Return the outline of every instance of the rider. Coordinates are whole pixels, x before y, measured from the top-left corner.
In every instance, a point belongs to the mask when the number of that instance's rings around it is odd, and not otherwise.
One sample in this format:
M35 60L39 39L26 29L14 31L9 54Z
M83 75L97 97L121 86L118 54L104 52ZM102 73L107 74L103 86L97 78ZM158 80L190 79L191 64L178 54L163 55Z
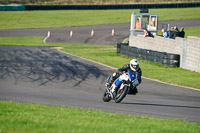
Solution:
M125 72L130 71L134 72L132 73L136 72L137 74L137 79L132 83L133 87L132 87L133 89L129 91L128 95L129 94L136 95L138 93L137 86L141 83L142 79L141 80L142 72L142 71L139 66L139 61L136 59L132 59L130 62L130 64L127 64L122 67L123 68L118 69L118 71L112 74L114 75L112 77L109 84L106 84L110 87L115 80L122 74Z

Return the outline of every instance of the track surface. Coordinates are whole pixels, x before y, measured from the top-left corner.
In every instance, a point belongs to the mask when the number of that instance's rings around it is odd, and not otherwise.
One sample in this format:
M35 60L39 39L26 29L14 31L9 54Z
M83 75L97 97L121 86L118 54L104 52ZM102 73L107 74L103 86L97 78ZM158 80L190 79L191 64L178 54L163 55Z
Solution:
M130 33L129 31L130 27L130 23L125 23L123 24L114 24L100 25L90 26L72 27L62 28L42 29L38 29L10 30L0 30L0 36L43 36L43 37L47 36L48 29L51 33L51 37L47 40L47 42L60 43L71 43L88 44L115 45L120 42L121 42L126 38L128 37ZM159 22L159 30L161 30L162 25L165 24L170 24L170 26L185 27L189 27L200 26L200 19L196 19L194 20L190 20L170 21L165 21ZM111 35L113 27L115 30L115 36ZM94 37L90 36L92 28L94 31ZM73 36L74 37L70 38L70 30L74 31L73 32Z
M119 104L112 102L106 103L102 101L102 97L104 90L104 84L108 75L115 71L115 69L67 54L48 47L38 47L4 46L0 46L0 100L11 100L23 102L38 103L42 104L71 106L94 109L103 110L110 112L114 112L130 114L153 116L161 118L169 118L182 119L194 122L200 122L200 114L199 116L200 108L200 92L196 90L193 90L182 87L178 87L157 82L143 78L143 82L139 87L139 96L128 96Z

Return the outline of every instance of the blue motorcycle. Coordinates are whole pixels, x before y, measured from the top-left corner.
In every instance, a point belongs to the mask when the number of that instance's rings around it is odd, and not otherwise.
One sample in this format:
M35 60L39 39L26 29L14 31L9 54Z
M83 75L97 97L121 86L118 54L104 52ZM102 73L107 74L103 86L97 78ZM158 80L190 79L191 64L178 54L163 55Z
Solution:
M137 73L132 71L127 71L129 72L124 73L121 75L113 82L111 86L106 86L106 90L103 95L103 101L106 102L110 102L108 101L113 100L117 103L120 103L130 91L132 89L135 87L133 84L137 79ZM111 78L110 74L107 79L107 82L105 83L109 84L111 79Z

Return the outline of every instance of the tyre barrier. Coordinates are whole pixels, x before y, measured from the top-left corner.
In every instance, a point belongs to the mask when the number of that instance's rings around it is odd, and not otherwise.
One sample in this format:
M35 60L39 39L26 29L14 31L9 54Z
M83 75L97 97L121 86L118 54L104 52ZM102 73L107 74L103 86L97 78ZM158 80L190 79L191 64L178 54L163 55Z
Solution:
M176 54L171 54L171 53L155 51L147 49L140 49L142 48L132 47L127 44L129 43L118 43L117 46L117 53L119 53L125 55L129 57L133 57L138 58L152 62L159 63L163 65L164 66L175 67L179 67L180 65L180 55Z

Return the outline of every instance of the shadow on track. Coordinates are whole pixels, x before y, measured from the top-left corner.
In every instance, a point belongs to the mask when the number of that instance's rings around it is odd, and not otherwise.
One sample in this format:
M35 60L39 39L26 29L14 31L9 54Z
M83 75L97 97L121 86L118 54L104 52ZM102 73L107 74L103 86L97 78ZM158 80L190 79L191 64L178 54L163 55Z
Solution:
M56 82L58 81L63 82L73 80L73 83L75 80L74 86L77 86L87 79L91 78L98 78L101 76L106 77L106 76L103 71L96 67L92 65L81 62L71 58L64 54L62 54L53 49L42 47L23 47L17 46L19 47L11 46L1 46L0 49L0 80L5 79L10 77L14 77L15 81L15 85L19 79L24 79L32 82L36 82L40 85L45 85L49 83L50 82Z
M130 104L134 105L147 106L152 106L163 107L161 106L166 107L180 108L189 108L200 109L200 107L191 106L187 106L173 105L168 105L160 104L156 104L142 103L130 103L122 102L122 104Z

